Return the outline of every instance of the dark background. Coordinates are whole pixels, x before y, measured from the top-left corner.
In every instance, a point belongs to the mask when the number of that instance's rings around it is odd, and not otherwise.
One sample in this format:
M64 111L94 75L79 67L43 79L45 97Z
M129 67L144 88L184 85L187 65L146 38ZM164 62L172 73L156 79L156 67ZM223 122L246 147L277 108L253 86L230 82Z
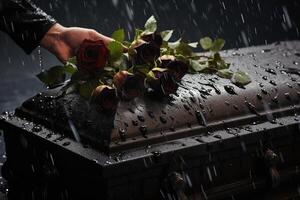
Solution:
M97 0L35 0L34 2L49 14L58 20L58 22L65 26L76 26L93 28L106 35L110 35L115 30L121 27L126 30L128 39L132 38L135 28L142 27L145 21L153 14L158 20L160 30L169 29L175 29L176 33L173 40L183 37L191 41L196 41L203 36L218 37L224 38L226 41L225 49L256 45L268 44L276 41L289 40L299 40L300 18L300 0L289 1L285 0L166 0ZM25 100L39 91L46 89L37 79L35 75L43 69L59 63L57 59L46 51L38 48L31 55L27 55L17 46L13 42L5 33L0 33L0 113L6 110L13 110ZM0 136L0 167L5 158L3 140ZM3 180L0 176L0 190ZM38 52L41 51L41 60Z

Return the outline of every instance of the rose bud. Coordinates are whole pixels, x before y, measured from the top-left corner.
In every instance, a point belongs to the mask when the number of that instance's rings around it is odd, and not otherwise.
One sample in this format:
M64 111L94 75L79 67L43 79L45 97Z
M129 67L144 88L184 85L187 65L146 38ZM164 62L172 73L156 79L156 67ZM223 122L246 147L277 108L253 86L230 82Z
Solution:
M113 80L113 82L119 93L123 99L128 100L134 99L140 95L143 87L143 81L142 77L139 76L128 72L129 71L119 71L118 73L114 75Z
M139 65L150 63L154 63L154 62L160 55L160 47L155 44L156 43L151 42L147 42L143 40L138 40L132 44L130 48L134 49L135 51L135 53L130 56L133 58L134 64Z
M118 99L115 88L105 85L100 85L93 90L92 95L91 102L100 106L102 110L107 111L113 112L114 113L116 111L119 100Z
M93 72L102 70L105 66L107 62L109 54L109 51L102 40L96 40L94 41L85 39L81 44L77 52L76 58L78 67L79 67L79 70L83 70L89 72Z
M154 68L148 73L147 82L151 88L155 91L160 93L164 95L175 94L178 88L178 84L174 79L170 70L161 68Z
M161 67L164 68L168 68L171 72L172 73L174 78L176 81L180 81L187 72L188 70L188 65L182 61L177 59L176 58L175 56L171 55L165 55L160 57Z
M146 42L151 42L155 44L159 47L162 45L163 41L162 37L159 33L155 32L151 34L144 34L140 36L140 39L144 40Z

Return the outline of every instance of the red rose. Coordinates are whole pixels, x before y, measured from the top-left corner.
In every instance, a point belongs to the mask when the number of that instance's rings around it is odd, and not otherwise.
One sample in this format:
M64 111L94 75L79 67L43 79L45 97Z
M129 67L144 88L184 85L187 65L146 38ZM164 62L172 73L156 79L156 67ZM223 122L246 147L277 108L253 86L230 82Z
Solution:
M176 81L180 81L187 72L188 70L188 65L182 61L175 58L177 57L170 55L165 55L160 57L161 65L162 68L168 68L171 72L172 73L174 78Z
M93 72L101 70L104 68L107 62L109 54L109 51L102 40L98 40L94 41L86 39L85 39L80 46L77 52L76 58L77 60L77 64L80 70L84 70L89 72Z
M132 56L134 63L134 64L139 65L150 63L154 63L154 62L160 55L160 46L159 46L154 42L147 42L143 40L139 39L141 40L137 40L132 46L135 50L135 54L133 55Z
M143 80L141 77L128 72L129 71L119 71L113 78L113 82L119 93L124 99L129 100L133 99L137 97L141 94L141 92L143 85Z
M178 88L178 84L174 78L171 71L169 69L155 68L154 68L148 73L151 74L147 79L147 82L152 89L156 92L160 93L164 95L175 94Z
M92 103L96 103L98 105L103 109L101 110L115 112L119 101L117 96L116 95L116 90L113 88L109 86L105 85L102 85L95 88L92 93Z

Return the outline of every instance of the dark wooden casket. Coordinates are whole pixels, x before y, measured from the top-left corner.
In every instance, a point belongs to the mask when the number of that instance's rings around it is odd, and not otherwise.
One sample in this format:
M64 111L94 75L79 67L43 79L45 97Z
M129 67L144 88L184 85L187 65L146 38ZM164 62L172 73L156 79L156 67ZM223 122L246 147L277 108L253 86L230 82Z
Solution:
M3 175L8 181L10 189L9 199L20 199L152 199L274 199L299 198L300 128L298 113L300 104L300 41L291 41L262 46L231 50L220 52L226 61L231 63L231 69L246 71L251 75L252 82L243 89L232 84L227 80L211 74L189 74L184 77L176 94L163 98L147 95L130 102L121 102L115 116L103 114L75 94L62 96L58 87L39 94L23 103L14 113L6 113L1 117L0 128L4 131L7 154L7 161L3 170Z

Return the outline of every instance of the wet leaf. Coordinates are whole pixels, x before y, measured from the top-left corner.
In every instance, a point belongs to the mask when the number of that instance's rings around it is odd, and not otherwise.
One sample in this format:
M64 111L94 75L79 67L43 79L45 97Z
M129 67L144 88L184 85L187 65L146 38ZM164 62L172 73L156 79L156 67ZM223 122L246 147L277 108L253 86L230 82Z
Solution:
M72 62L67 61L65 65L63 66L63 70L67 73L68 73L72 75L73 74L77 71L78 71L77 66Z
M201 38L199 42L201 47L205 50L209 50L212 46L212 39L209 37L203 37L205 38Z
M152 15L146 22L144 26L145 30L144 32L148 34L155 32L157 28L157 22L154 16Z
M217 75L222 78L231 79L233 75L233 72L231 70L227 69L220 69L222 70L218 70Z
M137 65L135 66L134 66L132 70L134 73L139 72L145 75L149 72L149 66L145 65Z
M214 61L216 66L215 67L219 70L224 69L228 69L230 65L226 63L220 55L219 53L214 53L213 61Z
M173 33L173 30L166 30L161 32L161 36L164 41L169 41L169 40L171 37Z
M100 83L94 80L91 81L88 81L83 83L79 85L78 90L79 88L79 94L83 97L87 99L90 98L93 91L99 84Z
M149 80L153 79L151 80L157 80L157 78L156 78L154 73L152 72L154 71L149 71L147 74L147 79L151 79Z
M143 32L144 31L140 29L136 29L135 31L135 35L134 40L137 40Z
M189 61L190 67L191 67L193 71L197 72L201 72L204 71L204 70L209 68L208 62L205 62L202 64L199 62L195 60L190 59Z
M62 92L66 95L73 93L77 91L77 84L75 83L70 83L68 84L61 89Z
M197 48L198 46L198 42L192 42L194 43L189 43L188 45L193 48Z
M179 54L185 56L191 56L193 52L191 47L186 43L181 41L180 43L176 48L176 54Z
M124 29L119 29L115 31L114 31L112 35L112 38L117 41L122 43L124 41L125 37Z
M48 86L49 86L61 83L65 81L65 77L66 77L64 68L62 67L64 66L55 66L47 70L45 70L40 73L36 75L42 82Z
M114 68L110 67L104 67L104 71L110 72L114 72L116 70Z
M110 61L113 62L117 60L122 56L123 52L123 47L121 43L117 41L111 41L108 45L108 47L110 55Z
M168 47L172 49L176 49L180 44L181 42L181 38L179 39L178 40L174 42L170 42L168 43Z
M211 51L216 52L220 51L224 46L225 44L225 40L223 39L217 38L212 44L210 48Z
M235 84L239 86L243 86L249 84L251 81L251 79L249 75L248 74L248 73L242 71L238 71L234 73L231 79L231 81Z
M70 63L71 63L75 65L77 64L77 61L76 56L70 58L66 61Z
M162 68L156 67L151 70L152 71L156 72L154 71L163 72L164 72L168 70L167 68Z
M125 47L129 48L131 44L131 42L127 41L123 41L122 43Z

